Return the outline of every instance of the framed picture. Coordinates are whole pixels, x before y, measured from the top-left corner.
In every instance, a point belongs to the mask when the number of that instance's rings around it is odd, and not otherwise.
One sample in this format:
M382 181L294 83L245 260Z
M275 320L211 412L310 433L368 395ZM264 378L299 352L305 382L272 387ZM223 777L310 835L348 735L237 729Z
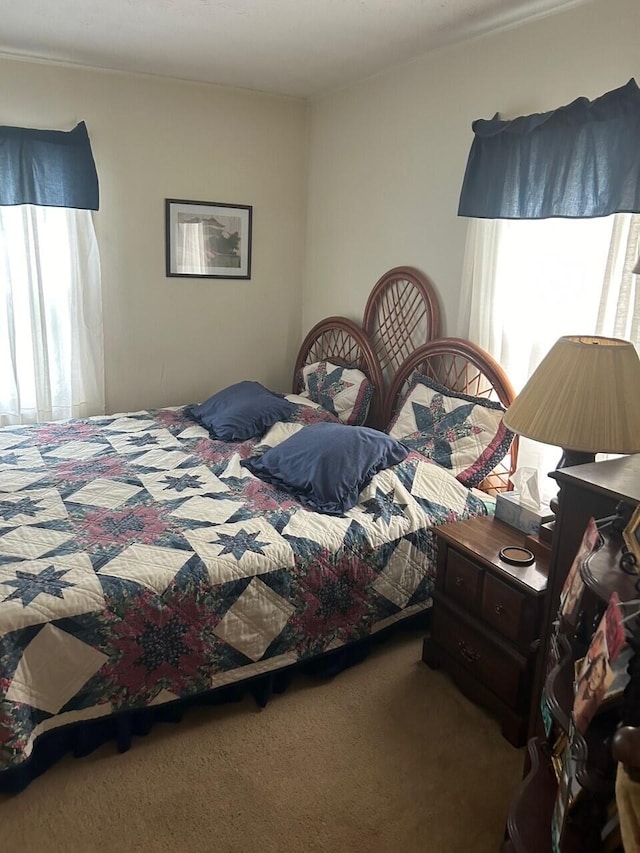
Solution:
M171 199L165 199L166 275L172 277L235 279L251 279L252 206L205 202Z
M635 559L635 571L640 574L640 504L634 511L628 523L623 532L623 538L628 550Z

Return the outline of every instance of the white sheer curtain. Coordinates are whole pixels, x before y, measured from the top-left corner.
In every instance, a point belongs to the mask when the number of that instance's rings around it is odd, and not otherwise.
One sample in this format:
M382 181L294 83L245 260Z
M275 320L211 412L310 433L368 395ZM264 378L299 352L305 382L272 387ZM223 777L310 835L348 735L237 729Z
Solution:
M101 287L99 255L91 212L87 210L22 205L0 207L0 425L14 424L88 416L103 413L105 409Z
M630 273L637 256L640 233L640 215L618 214L609 217L589 219L502 220L469 219L463 274L458 332L488 350L504 368L518 393L557 338L568 334L597 334L624 338L632 341L640 350L640 279ZM544 475L556 467L562 451L521 438L519 466L536 468ZM556 483L541 475L540 481L550 495Z

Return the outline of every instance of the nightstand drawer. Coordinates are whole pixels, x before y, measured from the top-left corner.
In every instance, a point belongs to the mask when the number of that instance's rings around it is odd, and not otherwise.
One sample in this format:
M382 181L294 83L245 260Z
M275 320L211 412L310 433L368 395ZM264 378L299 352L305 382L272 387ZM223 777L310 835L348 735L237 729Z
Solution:
M512 708L517 708L520 698L520 688L523 669L517 658L488 640L472 625L458 615L451 612L444 605L434 608L432 631L433 640L455 661L461 665Z
M484 582L482 600L482 615L485 621L507 638L515 642L521 638L521 627L526 600L526 596L491 575L487 573Z
M453 549L449 548L445 576L445 592L453 599L471 611L476 611L480 585L482 578L483 570L478 566Z

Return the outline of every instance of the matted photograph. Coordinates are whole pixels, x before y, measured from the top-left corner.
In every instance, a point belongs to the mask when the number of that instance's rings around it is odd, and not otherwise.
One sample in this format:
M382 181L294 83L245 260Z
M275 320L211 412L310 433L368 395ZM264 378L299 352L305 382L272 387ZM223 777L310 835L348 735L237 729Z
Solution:
M229 279L251 279L252 206L171 199L165 199L166 256L166 276L171 277L187 277Z

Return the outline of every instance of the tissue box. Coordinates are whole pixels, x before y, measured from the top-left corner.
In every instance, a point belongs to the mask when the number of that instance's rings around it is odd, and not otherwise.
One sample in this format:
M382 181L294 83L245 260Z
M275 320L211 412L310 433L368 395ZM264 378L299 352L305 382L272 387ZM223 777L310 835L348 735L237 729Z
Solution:
M541 524L552 520L554 516L548 505L543 505L536 510L520 504L519 495L516 491L498 493L496 501L495 512L495 518L504 522L527 534L537 534Z

